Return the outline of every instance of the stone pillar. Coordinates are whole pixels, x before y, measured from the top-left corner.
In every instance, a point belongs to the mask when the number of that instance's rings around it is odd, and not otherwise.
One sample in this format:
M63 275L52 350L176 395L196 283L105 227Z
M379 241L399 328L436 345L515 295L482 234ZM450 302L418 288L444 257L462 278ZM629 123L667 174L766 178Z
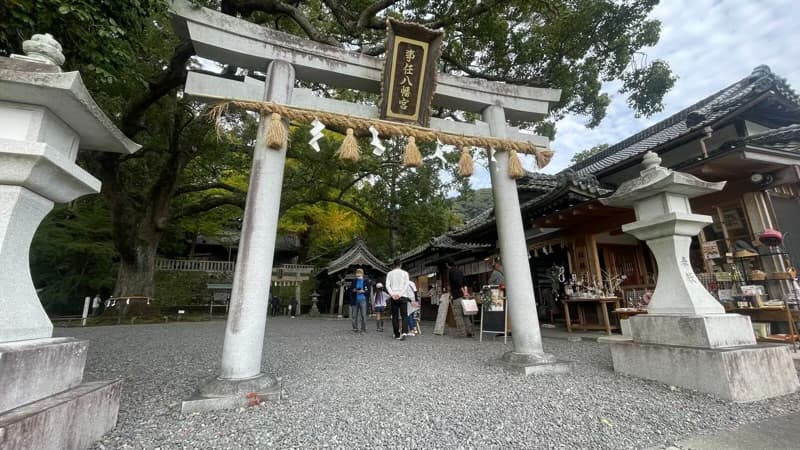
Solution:
M297 302L297 307L296 316L300 316L301 314L301 287L300 282L296 282L298 283L295 287L295 298Z
M86 448L116 425L121 380L84 382L83 375L89 341L67 338L52 338L52 326L41 304L31 279L28 256L31 242L38 226L55 203L64 203L100 190L101 183L74 163L79 149L132 153L140 148L119 131L95 104L77 72L63 73L58 65L64 62L60 44L49 35L37 35L22 44L27 56L0 57L0 387L0 448L17 450L51 448ZM88 299L84 306L84 326L88 307Z
M9 173L0 177L0 206L0 258L4 269L0 272L0 315L7 319L0 328L0 342L17 341L51 337L53 327L40 302L31 278L29 262L30 245L37 229L44 217L52 210L54 202L21 186L7 185ZM13 155L4 151L0 156L0 172L21 170L18 164L13 164L7 158ZM6 117L11 110L9 104L0 104L0 118ZM0 123L0 138L8 133ZM32 166L36 162L35 158L28 163Z
M245 394L255 393L266 399L275 399L280 397L280 385L275 377L261 371L263 350L270 286L286 152L286 147L276 150L267 147L266 138L270 121L267 114L262 114L257 133L239 248L223 347L220 375L200 387L199 396L184 402L181 410L185 412L233 407L248 403ZM294 68L288 62L277 60L270 64L267 72L264 100L290 104L295 78ZM287 123L281 123L288 130Z
M631 340L610 342L615 371L700 391L733 401L753 401L793 393L800 387L791 357L786 346L774 345L757 346L749 317L736 314L725 314L724 309L705 289L696 277L689 261L690 238L712 221L710 217L691 213L688 199L724 189L725 183L711 183L660 166L661 159L649 151L644 158L640 177L623 183L613 195L600 201L607 205L635 208L637 221L622 226L622 230L646 242L655 255L659 271L658 282L646 314L630 318Z
M493 161L491 155L492 150L488 148L496 220L500 251L504 268L508 313L513 333L513 351L508 352L501 358L505 363L520 369L526 374L545 372L563 372L569 370L567 365L558 363L553 355L544 353L542 343L538 320L533 286L528 259L528 255L517 190L516 181L508 176L508 151L496 152ZM492 136L502 139L506 137L506 123L504 109L499 106L491 106L484 111L483 118L489 125Z
M344 280L343 280L339 282L338 307L338 313L337 317L339 318L343 318L344 317L343 310L344 302L345 284Z

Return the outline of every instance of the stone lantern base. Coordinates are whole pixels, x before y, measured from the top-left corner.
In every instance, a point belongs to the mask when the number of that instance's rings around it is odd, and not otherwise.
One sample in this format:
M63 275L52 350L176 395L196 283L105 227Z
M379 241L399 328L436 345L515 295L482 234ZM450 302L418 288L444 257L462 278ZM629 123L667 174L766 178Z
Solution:
M734 402L751 402L793 393L800 388L793 361L787 346L778 344L757 345L752 330L749 317L732 314L719 314L704 316L637 316L630 319L632 340L608 340L610 347L615 372L660 382L706 393Z
M43 338L0 344L0 376L3 386L0 390L0 450L82 449L88 447L116 425L120 396L121 380L88 382L83 382L83 374L89 342L68 338Z

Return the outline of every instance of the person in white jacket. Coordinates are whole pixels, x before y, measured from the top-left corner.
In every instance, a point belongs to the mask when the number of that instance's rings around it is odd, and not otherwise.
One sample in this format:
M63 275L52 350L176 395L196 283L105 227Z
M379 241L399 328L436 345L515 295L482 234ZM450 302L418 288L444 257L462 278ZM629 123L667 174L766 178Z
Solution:
M393 331L395 339L402 340L408 335L408 325L407 308L409 300L407 296L407 292L409 285L409 274L401 268L401 264L398 259L393 262L393 270L388 273L386 277L386 289L391 298L391 310ZM402 334L400 327L400 321L402 318Z

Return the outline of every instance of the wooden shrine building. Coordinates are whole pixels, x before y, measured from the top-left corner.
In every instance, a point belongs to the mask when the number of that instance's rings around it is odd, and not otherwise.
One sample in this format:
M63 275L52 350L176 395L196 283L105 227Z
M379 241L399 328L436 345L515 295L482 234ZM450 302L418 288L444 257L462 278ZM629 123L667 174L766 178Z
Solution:
M317 275L319 283L318 291L323 299L330 294L329 314L347 315L349 301L346 292L355 276L355 270L360 268L373 283L382 282L390 269L389 265L374 255L368 248L363 239L357 238L351 246L337 258L324 267Z

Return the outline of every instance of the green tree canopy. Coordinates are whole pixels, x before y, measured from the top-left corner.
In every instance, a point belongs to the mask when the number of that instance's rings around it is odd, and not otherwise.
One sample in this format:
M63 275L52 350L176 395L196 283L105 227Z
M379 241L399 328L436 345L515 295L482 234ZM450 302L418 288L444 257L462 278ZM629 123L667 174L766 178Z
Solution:
M607 149L610 145L603 143L605 144L600 144L587 149L582 150L575 153L572 157L570 161L573 165L584 160Z
M114 285L116 251L112 239L111 218L105 204L99 196L90 196L78 200L70 205L59 205L46 218L38 229L30 251L30 261L33 280L45 307L49 312L59 314L78 314L84 297L99 294L106 296L110 293Z
M82 162L103 182L103 196L111 213L111 232L120 263L115 292L121 294L151 295L158 244L174 220L191 217L224 205L243 205L243 185L232 182L237 172L246 181L247 149L252 146L252 133L218 142L212 126L200 116L201 107L180 93L193 50L189 43L178 41L170 28L165 2L158 0L10 0L0 4L0 45L6 53L20 51L21 42L35 32L50 32L65 46L66 68L81 70L93 95L126 134L144 146L136 155L82 155ZM193 0L265 26L376 56L384 53L385 17L418 22L446 32L440 70L503 82L562 89L562 97L548 121L536 125L541 133L553 135L553 122L568 112L586 115L592 127L604 117L609 98L601 89L603 81L620 80L634 110L645 115L658 111L664 94L675 80L665 62L642 63L635 55L658 41L660 23L647 18L656 0L448 0L437 2L413 0ZM396 250L407 247L423 235L439 233L451 219L443 214L435 220L424 220L425 214L445 210L436 185L441 168L433 163L411 175L396 171L401 190L384 186L394 175L367 182L371 174L387 173L381 164L358 166L328 158L319 191L307 182L300 194L293 190L288 171L284 214L293 206L324 204L347 208L366 220L368 233L402 229L419 237L396 235ZM393 214L388 225L380 218L392 194L419 202L407 204L408 217L391 202ZM244 164L224 155L225 151L243 156ZM242 73L238 68L225 67L226 77ZM319 86L325 95L344 95ZM193 170L195 163L215 170ZM452 111L436 110L438 116L450 115ZM370 100L350 91L352 97Z
M540 132L553 135L553 122L567 113L587 115L591 127L598 125L605 115L610 99L601 89L603 81L620 80L624 83L620 92L628 95L628 104L639 114L648 116L663 109L662 100L675 81L667 63L659 59L646 64L641 52L659 41L661 23L647 17L659 0L451 0L435 2L424 0L314 0L299 2L284 0L220 0L222 12L248 18L253 21L303 35L313 40L333 45L344 45L370 55L379 55L385 52L385 17L416 22L445 31L445 43L442 55L442 71L514 84L562 89L561 101L553 107L550 121L539 125Z

